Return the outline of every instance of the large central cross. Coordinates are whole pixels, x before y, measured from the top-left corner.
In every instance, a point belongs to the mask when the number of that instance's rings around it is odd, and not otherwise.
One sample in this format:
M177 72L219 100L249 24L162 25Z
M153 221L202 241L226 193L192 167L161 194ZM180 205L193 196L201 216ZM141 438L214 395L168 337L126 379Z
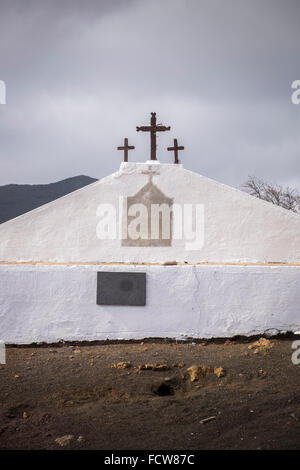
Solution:
M156 113L152 111L151 115L150 126L137 126L136 129L137 131L150 132L150 140L151 144L150 157L151 160L156 160L156 132L168 131L172 128L170 126L166 127L167 126L157 125L156 122Z

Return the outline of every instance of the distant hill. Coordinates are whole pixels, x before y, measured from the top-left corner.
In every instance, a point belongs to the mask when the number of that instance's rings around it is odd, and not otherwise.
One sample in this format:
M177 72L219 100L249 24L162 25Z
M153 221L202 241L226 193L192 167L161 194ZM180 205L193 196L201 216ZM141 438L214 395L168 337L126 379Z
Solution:
M84 175L80 175L57 182L48 184L36 185L27 185L11 184L3 186L0 186L0 223L2 223L34 209L42 205L52 201L98 180Z

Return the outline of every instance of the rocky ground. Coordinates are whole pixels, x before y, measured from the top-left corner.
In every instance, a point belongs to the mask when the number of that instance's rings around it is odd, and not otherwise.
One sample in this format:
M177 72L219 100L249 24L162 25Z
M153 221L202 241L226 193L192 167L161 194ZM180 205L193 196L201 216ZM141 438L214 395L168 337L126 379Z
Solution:
M300 367L291 362L293 338L256 341L256 339L246 340L210 342L191 344L161 341L147 341L135 343L45 346L41 347L7 347L7 365L0 365L0 449L144 449L148 450L167 449L300 449Z

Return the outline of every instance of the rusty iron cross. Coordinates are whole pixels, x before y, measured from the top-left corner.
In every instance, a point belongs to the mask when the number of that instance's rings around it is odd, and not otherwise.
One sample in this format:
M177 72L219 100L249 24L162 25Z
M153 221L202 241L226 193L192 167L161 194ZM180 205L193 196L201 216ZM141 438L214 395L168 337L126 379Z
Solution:
M156 120L156 113L151 111L151 115L150 126L137 126L136 129L137 131L150 132L150 144L151 142L150 159L153 160L157 160L156 155L156 132L168 131L172 128L169 125L168 127L161 125L157 125Z
M172 147L168 147L167 150L170 151L174 151L174 163L177 164L179 163L178 155L178 151L180 150L184 150L184 146L178 146L178 144L177 139L174 139L174 146Z
M117 150L124 150L124 162L128 162L128 150L132 150L136 148L133 146L129 146L128 143L128 138L124 138L124 146L119 146L118 145Z

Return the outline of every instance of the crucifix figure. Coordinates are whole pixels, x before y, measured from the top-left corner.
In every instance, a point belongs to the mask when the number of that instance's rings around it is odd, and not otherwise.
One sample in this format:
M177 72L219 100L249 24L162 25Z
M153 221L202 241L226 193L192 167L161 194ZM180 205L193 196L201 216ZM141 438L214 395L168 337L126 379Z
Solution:
M129 146L128 143L128 138L124 138L124 146L119 146L118 145L117 150L124 150L124 162L128 162L128 150L131 150L136 148L133 146Z
M179 163L178 154L178 150L184 150L184 146L178 146L178 144L177 139L174 139L174 146L172 147L168 147L167 150L170 151L174 151L174 163L177 164Z
M157 125L156 122L156 113L152 111L151 115L150 126L137 126L136 129L137 131L150 132L151 150L150 155L150 159L152 160L156 160L156 132L168 131L171 129L170 126L166 127L167 126Z

